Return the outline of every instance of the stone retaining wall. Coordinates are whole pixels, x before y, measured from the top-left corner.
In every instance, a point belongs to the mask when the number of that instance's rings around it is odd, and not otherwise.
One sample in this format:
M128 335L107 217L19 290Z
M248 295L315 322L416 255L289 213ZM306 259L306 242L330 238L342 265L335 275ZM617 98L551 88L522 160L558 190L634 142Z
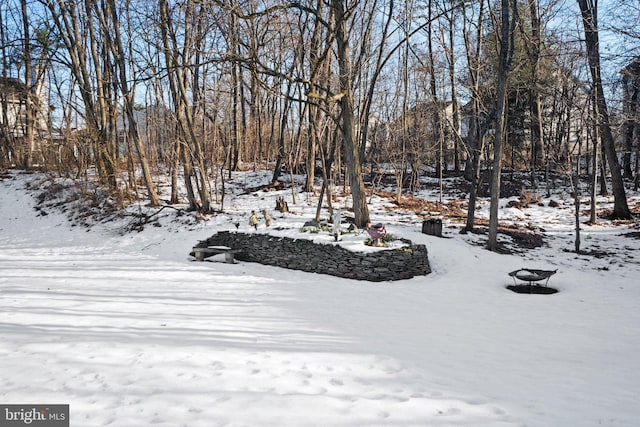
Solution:
M196 246L227 246L241 251L234 256L241 261L256 262L286 268L331 275L340 277L378 282L405 279L416 276L429 274L431 271L428 259L428 253L425 245L414 245L409 241L405 241L409 245L404 247L370 252L353 252L338 245L318 244L306 239L295 239L258 233L249 234L245 233L222 231L201 242Z

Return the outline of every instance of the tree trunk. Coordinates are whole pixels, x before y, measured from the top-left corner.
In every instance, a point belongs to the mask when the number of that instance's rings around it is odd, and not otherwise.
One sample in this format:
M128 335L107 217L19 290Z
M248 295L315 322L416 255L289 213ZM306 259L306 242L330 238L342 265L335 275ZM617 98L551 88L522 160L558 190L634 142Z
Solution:
M538 7L537 0L528 0L530 17L531 31L531 39L527 44L528 55L531 69L531 78L529 95L531 123L530 122L532 155L531 162L532 172L543 164L544 156L544 148L541 98L539 84L539 75L540 53L542 44L541 37L541 26Z
M315 172L315 163L318 144L320 109L317 105L309 104L307 112L308 126L308 141L305 164L306 164L306 178L304 190L310 192L314 190ZM319 93L319 89L317 83L324 73L320 62L325 60L320 56L320 38L322 26L316 19L309 47L309 57L310 69L318 71L310 76L309 90L313 93ZM319 15L321 14L322 0L318 0L316 6ZM322 193L319 201L322 202Z
M195 39L200 40L200 34L194 35L191 28L184 33L181 46L182 56L179 52L178 44L167 1L160 0L160 10L163 50L171 94L174 104L179 137L182 144L182 158L184 166L185 183L191 209L197 209L207 213L211 212L211 193L207 167L201 142L195 131L195 113L193 108L189 108L190 100L198 97L198 90L197 73L191 73L194 79L190 81L187 71L190 59L193 55L193 49L198 49ZM202 17L194 12L194 4L185 4L185 21L202 19ZM200 205L195 199L193 184L194 177L197 191L200 197ZM196 68L201 65L195 64Z
M271 183L275 184L278 180L282 172L282 168L286 155L286 133L290 107L291 107L292 101L288 98L283 100L284 104L281 114L278 137L277 152L276 162L272 176ZM291 89L291 83L288 81L286 92L288 96ZM291 168L294 166L290 164L289 167Z
M480 98L480 81L482 40L484 23L484 8L485 4L484 0L480 0L478 7L478 19L475 25L475 46L472 46L472 37L467 27L468 23L466 5L463 9L464 16L463 25L465 48L472 88L472 109L468 135L469 141L468 146L467 163L465 167L465 175L470 179L471 183L467 212L467 218L465 231L469 232L473 231L475 219L475 212L477 193L480 174L480 160L483 149L484 133L481 129L480 116L481 99Z
M232 119L233 135L231 140L232 146L232 156L230 157L229 172L238 170L242 161L242 145L244 134L243 123L244 123L242 103L243 105L242 89L242 75L239 63L234 60L231 64L231 84ZM238 29L237 18L235 14L230 14L230 20L229 37L230 41L229 52L234 57L240 57L238 35ZM236 7L235 0L230 2L232 7Z
M623 102L623 107L625 112L624 137L623 176L629 179L633 177L632 156L634 137L637 137L638 127L637 119L638 115L638 105L640 101L640 77L636 73L639 71L633 71L630 69L623 70L623 77L622 84L624 97ZM636 66L640 68L640 60Z
M592 158L593 165L592 170L592 177L590 197L591 202L590 211L590 219L589 223L594 226L597 222L597 214L596 210L597 196L598 172L598 161L599 155L598 156L599 141L595 137L593 141Z
M0 167L7 168L11 166L11 153L12 133L9 128L9 121L8 104L6 101L6 94L0 92L0 106L1 110L0 117ZM0 48L2 60L0 63L0 68L2 68L1 78L6 79L7 77L8 65L8 53L9 47L6 39L5 26L5 19L3 13L3 8L0 8Z
M71 1L56 0L46 3L61 42L68 54L70 72L78 86L78 91L83 103L88 140L82 148L88 153L93 145L94 158L99 181L107 183L111 189L117 189L117 144L114 126L117 112L113 95L110 91L113 81L111 73L113 68L107 50L100 48L104 42L102 36L95 31L100 27L94 23L95 17L102 16L102 11L98 9L96 2L88 0L71 2Z
M498 83L496 101L496 111L494 151L492 174L489 231L487 246L489 250L495 251L499 249L497 240L498 222L498 216L500 193L502 160L504 143L507 135L505 127L507 88L507 79L510 68L512 45L511 37L513 36L511 14L509 0L501 0L501 27L500 50L498 77Z
M452 117L450 126L452 127L451 132L454 142L454 156L453 160L454 164L454 171L459 172L460 170L460 117L459 106L457 98L457 90L455 59L455 36L454 32L455 20L455 13L452 9L451 14L448 18L449 24L448 39L449 47L447 57L449 76L449 81L451 89Z
M579 176L577 174L573 180L572 185L574 193L574 204L575 212L574 210L575 230L575 242L574 240L576 254L580 254L580 246L581 242L580 235L580 195L581 195L579 186L580 186ZM577 162L580 163L580 158L579 156Z
M601 76L597 11L597 0L577 0L580 7L585 33L585 42L587 50L587 57L591 74L595 99L598 115L596 124L599 128L603 146L611 174L614 203L612 218L617 219L631 219L631 214L627 201L620 165L618 160L610 124L608 111L604 94Z
M348 171L356 226L365 228L370 221L366 198L358 147L355 137L355 123L354 112L351 62L345 8L344 0L332 0L332 5L335 16L337 55L339 65L340 113L345 160Z
M115 64L119 70L119 85L123 96L125 115L127 120L128 138L134 142L138 155L149 200L151 206L160 206L160 199L154 185L152 176L144 145L140 135L137 121L135 117L134 101L134 92L129 87L124 50L120 33L120 23L116 9L115 0L107 0L107 7L111 15L111 21L113 26L114 42L112 47Z
M444 150L444 141L442 129L441 109L437 93L435 70L435 62L433 45L432 22L433 17L432 10L432 1L428 1L428 14L429 22L427 26L427 43L429 62L429 86L432 104L433 108L431 112L432 126L434 134L434 139L438 145L437 173L441 190L442 188L443 172L446 168ZM442 201L442 191L440 191L440 201Z
M25 142L25 150L23 167L26 169L31 169L33 165L33 161L35 125L35 109L34 102L35 94L33 89L35 85L35 79L33 79L33 67L31 53L31 39L29 25L29 18L26 0L21 0L22 19L23 29L23 58L25 66L25 85L27 91L25 95L25 121L23 131Z

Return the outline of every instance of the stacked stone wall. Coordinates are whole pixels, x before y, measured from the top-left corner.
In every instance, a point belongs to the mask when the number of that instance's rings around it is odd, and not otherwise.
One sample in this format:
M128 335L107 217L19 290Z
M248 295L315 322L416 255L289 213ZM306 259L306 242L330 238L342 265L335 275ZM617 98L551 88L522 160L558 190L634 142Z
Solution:
M222 231L197 244L200 246L226 246L240 251L234 256L241 261L254 262L286 268L336 276L346 278L379 282L405 279L431 273L427 249L424 245L415 245L406 240L407 245L399 248L367 252L355 252L334 244L319 244L307 239L295 239L258 233L243 233Z

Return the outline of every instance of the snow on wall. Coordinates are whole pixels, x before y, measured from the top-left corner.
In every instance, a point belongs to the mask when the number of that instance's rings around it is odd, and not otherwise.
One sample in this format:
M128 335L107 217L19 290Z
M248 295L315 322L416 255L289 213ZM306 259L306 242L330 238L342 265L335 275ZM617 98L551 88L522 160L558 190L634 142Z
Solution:
M426 245L415 245L408 241L408 245L400 248L368 252L355 252L336 245L315 243L309 240L275 236L259 233L249 233L221 231L202 242L197 246L227 246L241 251L234 257L240 261L257 262L262 264L353 279L379 282L406 279L431 273Z

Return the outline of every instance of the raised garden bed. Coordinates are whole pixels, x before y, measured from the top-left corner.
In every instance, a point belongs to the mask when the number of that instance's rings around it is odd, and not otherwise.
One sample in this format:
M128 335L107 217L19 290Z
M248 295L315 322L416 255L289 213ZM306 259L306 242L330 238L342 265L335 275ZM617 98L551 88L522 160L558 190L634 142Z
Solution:
M262 264L353 279L379 282L405 279L431 273L427 249L424 245L415 245L406 239L406 245L398 248L375 251L359 252L346 249L340 245L316 243L310 240L275 236L269 234L222 231L197 244L203 246L224 246L238 250L234 258L240 261L257 262Z

